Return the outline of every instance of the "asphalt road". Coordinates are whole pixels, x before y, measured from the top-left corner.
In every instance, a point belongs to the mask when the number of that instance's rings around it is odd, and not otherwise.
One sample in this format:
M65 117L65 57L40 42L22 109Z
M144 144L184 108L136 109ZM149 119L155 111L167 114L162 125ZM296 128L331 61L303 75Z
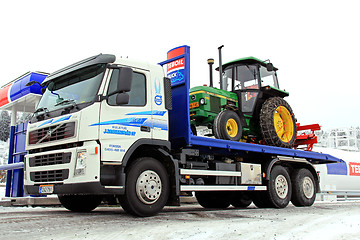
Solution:
M313 207L299 208L290 205L284 209L259 209L252 205L246 209L238 209L230 208L223 210L207 210L196 204L185 204L180 207L168 207L162 212L156 216L147 218L138 218L128 215L119 207L100 207L91 213L72 213L61 207L49 207L45 208L37 207L0 207L0 223L1 239L108 239L124 239L128 240L137 239L152 239L156 240L179 239L227 239L338 239L360 239L360 201L354 202L316 202Z

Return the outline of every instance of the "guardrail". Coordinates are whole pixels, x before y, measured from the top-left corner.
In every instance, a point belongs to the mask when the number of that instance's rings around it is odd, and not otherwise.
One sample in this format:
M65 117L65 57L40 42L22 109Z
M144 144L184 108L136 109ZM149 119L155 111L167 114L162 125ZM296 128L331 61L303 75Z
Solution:
M333 190L335 191L322 191L319 193L317 193L321 196L327 196L331 195L332 196L336 196L336 200L344 201L351 200L360 200L360 191L346 190L341 190L343 191L337 190Z
M0 170L9 170L20 169L24 168L24 163L22 162L18 163L14 163L10 164L0 165Z

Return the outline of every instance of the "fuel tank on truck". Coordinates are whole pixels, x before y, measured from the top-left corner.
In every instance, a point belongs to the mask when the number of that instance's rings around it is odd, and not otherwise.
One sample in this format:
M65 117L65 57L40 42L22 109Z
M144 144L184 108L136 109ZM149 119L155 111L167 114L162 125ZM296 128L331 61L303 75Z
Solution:
M360 152L350 152L336 149L322 148L318 147L314 147L313 151L318 152L326 153L336 157L342 159L342 162L333 164L315 165L314 166L320 177L320 191L345 191L360 192Z

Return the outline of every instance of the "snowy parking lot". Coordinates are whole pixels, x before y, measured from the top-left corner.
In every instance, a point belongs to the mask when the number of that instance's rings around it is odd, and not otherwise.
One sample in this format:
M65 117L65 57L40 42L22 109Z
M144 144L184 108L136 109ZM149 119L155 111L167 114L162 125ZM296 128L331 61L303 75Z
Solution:
M167 207L157 216L146 218L136 218L127 214L119 207L100 207L91 213L72 213L61 207L0 207L0 230L2 234L1 239L113 239L152 239L156 240L179 239L195 240L202 239L308 239L360 239L360 201L349 201L347 202L316 202L313 207L301 208L290 205L284 209L260 209L252 205L246 209L238 209L230 208L223 210L207 210L196 204L184 204L180 207Z

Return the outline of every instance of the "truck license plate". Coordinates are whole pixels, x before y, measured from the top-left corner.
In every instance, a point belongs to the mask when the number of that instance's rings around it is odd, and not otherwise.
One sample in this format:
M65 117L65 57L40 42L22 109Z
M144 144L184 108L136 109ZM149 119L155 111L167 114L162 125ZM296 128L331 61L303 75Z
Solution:
M40 185L39 188L39 193L44 193L46 194L53 193L54 189L54 185Z

